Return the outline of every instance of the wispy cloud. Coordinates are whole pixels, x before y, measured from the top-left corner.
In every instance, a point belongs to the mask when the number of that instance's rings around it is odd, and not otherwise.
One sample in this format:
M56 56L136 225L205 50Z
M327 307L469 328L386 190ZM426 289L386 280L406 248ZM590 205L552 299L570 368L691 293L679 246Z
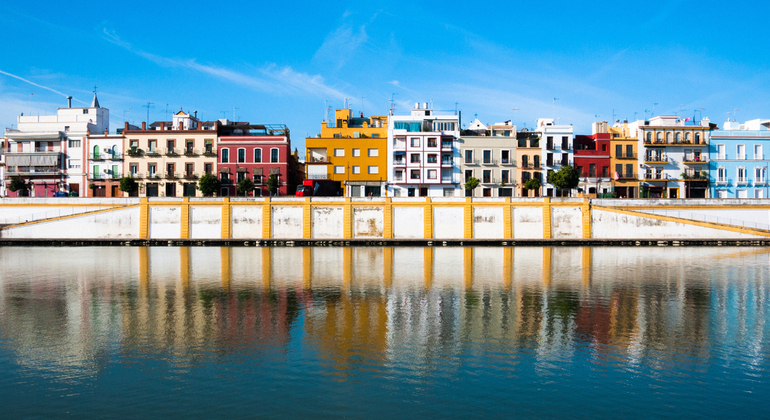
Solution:
M325 98L342 99L346 97L345 93L326 84L322 76L298 72L287 66L280 67L276 64L271 63L262 68L254 70L256 74L247 74L224 67L200 63L194 59L184 59L164 57L137 49L114 33L105 29L103 39L122 47L131 52L164 67L182 67L257 90L278 94L292 93L297 94L309 94Z
M313 61L321 63L334 63L337 70L341 68L352 58L362 45L364 45L368 39L366 31L366 25L362 25L356 29L349 24L343 24L327 36L321 46L314 55Z
M49 87L41 85L37 83L31 81L20 76L16 75L0 70L0 74L2 74L19 80L34 86L56 93L65 97L65 98L69 96L61 92ZM88 103L77 99L73 99L76 101L84 104L88 104Z

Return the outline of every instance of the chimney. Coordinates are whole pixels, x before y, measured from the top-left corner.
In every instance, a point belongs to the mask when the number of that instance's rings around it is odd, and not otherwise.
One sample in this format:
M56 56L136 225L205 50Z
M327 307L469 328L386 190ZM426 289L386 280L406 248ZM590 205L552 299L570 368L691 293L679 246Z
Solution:
M147 124L146 122L142 122L142 130L146 130L147 128Z
M108 134L108 130L109 132L108 128L105 128L104 133L105 136L109 135Z
M194 111L194 116L197 120L197 111L198 110Z
M68 108L71 108L72 97L71 96L67 96L68 106Z
M129 125L128 121L125 121L124 124L124 131L128 131L129 129Z
M165 129L165 122L161 123L159 126L159 130L162 131Z

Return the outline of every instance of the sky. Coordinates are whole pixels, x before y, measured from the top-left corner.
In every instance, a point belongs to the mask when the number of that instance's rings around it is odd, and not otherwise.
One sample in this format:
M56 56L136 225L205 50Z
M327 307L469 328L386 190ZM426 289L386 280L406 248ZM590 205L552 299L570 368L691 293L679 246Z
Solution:
M73 106L89 105L95 86L102 106L111 109L111 132L127 121L139 125L149 117L150 121L170 119L171 113L183 109L205 119L226 118L258 124L286 124L291 131L292 145L302 151L305 137L318 134L327 108L343 108L347 99L354 114L387 115L393 100L395 114L407 114L416 102L431 102L439 112L461 111L465 127L477 116L484 124L512 120L520 127L533 127L538 118L556 118L560 124L574 124L576 134L590 134L592 121L643 118L652 114L708 117L720 127L729 116L740 121L770 117L767 106L770 89L770 62L759 48L768 38L764 18L769 5L759 1L564 2L456 2L447 0L420 2L216 2L87 2L78 7L62 1L6 2L0 9L2 55L0 59L0 125L13 129L17 115L51 115L73 95Z

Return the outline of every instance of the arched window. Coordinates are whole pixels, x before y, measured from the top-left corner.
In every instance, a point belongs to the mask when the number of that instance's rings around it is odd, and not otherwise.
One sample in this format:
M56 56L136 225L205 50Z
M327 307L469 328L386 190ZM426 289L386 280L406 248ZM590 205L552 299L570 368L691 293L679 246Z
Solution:
M685 142L688 143L690 142L691 137L689 132L687 133L685 133Z
M656 136L656 142L658 143L662 143L662 133L660 132L658 132Z
M652 134L651 132L647 132L647 138L646 138L648 142L651 142L652 140Z
M257 163L261 163L262 161L262 150L259 148L255 148L254 151L254 162Z
M695 142L696 144L700 144L701 140L701 136L700 133L696 133L695 136Z
M229 163L229 149L225 148L223 150L222 148L221 159L221 163Z
M672 137L671 132L667 132L669 133L666 133L666 143L671 143Z
M675 139L676 143L681 143L681 133L679 132L678 131L675 135Z
M94 148L93 152L95 160L100 158L100 150L98 145L95 145Z

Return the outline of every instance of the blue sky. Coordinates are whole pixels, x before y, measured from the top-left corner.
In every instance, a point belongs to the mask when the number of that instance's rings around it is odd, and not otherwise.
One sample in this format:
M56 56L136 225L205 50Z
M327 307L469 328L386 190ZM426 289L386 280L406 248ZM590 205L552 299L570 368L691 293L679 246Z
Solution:
M50 114L67 102L62 94L73 95L76 105L91 101L93 87L97 85L101 104L111 110L111 130L121 126L124 118L138 125L147 118L146 102L153 102L150 121L165 119L172 110L196 111L205 119L233 118L259 123L285 123L291 129L293 146L303 149L305 136L318 133L326 105L340 108L349 97L353 112L385 116L392 96L398 113L407 112L415 102L433 102L436 110L462 110L465 125L476 115L486 124L515 118L517 125L532 127L537 118L556 116L560 123L574 124L577 133L589 134L592 121L641 117L655 105L655 115L678 113L690 116L698 110L720 125L737 108L737 120L770 117L766 107L770 84L770 62L760 48L768 37L763 17L769 6L762 2L604 2L400 2L257 2L240 5L229 2L95 2L76 8L65 2L41 1L0 6L3 54L0 60L0 124L10 128L19 113Z

